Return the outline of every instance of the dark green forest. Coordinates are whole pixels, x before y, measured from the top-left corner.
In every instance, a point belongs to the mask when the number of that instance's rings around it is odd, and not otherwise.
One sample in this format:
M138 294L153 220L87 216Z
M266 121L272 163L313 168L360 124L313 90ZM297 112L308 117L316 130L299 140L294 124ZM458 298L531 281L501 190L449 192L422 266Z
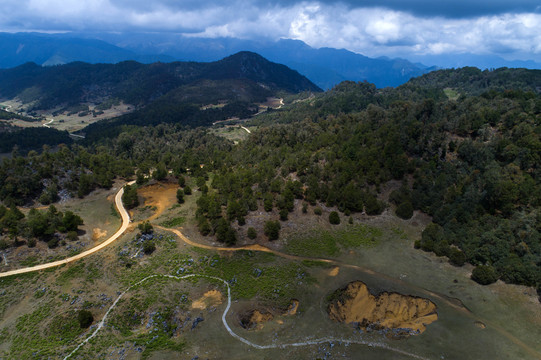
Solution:
M500 279L506 282L541 287L541 95L537 84L541 84L541 70L501 69L490 71L466 68L430 73L397 88L378 89L370 83L344 82L327 92L258 116L250 121L260 129L237 145L211 134L207 128L168 120L168 114L148 113L152 126L125 123L112 134L105 124L96 126L86 144L65 145L54 151L47 150L4 160L0 168L0 200L6 204L24 204L36 199L52 202L62 188L81 198L97 187L110 187L115 178L131 179L136 174L148 174L153 167L171 169L181 184L185 175L195 179L202 194L198 201L197 219L200 232L232 246L237 241L233 221L242 226L250 212L279 210L281 221L286 220L296 201L314 205L323 204L338 211L340 218L362 212L375 217L387 208L406 220L417 210L432 216L432 222L413 246L446 257L457 267L467 262L475 265L474 279L484 284ZM401 184L386 198L382 196L382 188L391 181ZM269 225L269 239L273 238L279 223ZM210 187L204 182L212 176Z

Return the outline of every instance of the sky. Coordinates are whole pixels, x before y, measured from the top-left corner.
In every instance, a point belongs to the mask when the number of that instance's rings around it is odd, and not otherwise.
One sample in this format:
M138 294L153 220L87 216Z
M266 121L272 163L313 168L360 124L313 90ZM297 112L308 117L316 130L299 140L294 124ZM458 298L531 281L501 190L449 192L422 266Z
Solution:
M229 37L247 39L299 39L314 47L343 48L372 57L382 56L399 57L405 55L434 55L468 53L483 55L497 55L510 60L516 59L541 61L541 0L346 0L342 1L244 0L219 1L215 0L2 0L0 10L0 31L14 32L25 31L54 32L164 32L207 37Z

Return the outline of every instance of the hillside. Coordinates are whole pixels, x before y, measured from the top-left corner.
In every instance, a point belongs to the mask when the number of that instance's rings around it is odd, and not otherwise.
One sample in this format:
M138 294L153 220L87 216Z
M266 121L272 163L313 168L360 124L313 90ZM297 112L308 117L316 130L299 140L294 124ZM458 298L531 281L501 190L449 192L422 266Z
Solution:
M311 91L321 91L318 87L301 75L285 66L273 63L256 54L244 52L234 55L219 61L208 63L183 62L144 64L131 61L114 64L89 64L79 62L50 67L44 67L30 63L11 69L0 70L0 96L10 99L18 98L29 106L28 111L50 109L58 107L67 107L87 102L100 103L115 98L138 107L142 107L172 90L205 79L211 80L240 79L260 83L263 88L267 88L268 97L280 90L288 92ZM201 103L205 104L206 100L202 98Z
M322 204L338 210L346 216L352 213L379 214L390 205L400 217L409 218L415 209L430 215L434 223L429 226L416 246L449 257L453 263L489 266L493 282L497 277L511 283L539 286L541 278L540 207L541 203L540 160L540 132L541 96L530 89L540 76L539 71L504 69L491 72L466 69L438 71L394 89L377 90L373 84L346 82L321 95L257 117L248 124L262 127L236 146L203 130L185 133L182 127L162 124L167 123L211 124L205 113L190 105L176 107L165 100L136 113L90 126L88 132L90 142L106 146L109 161L106 166L102 148L94 156L101 160L87 162L90 172L99 171L93 176L82 170L87 181L82 186L76 176L70 176L69 187L83 195L95 186L109 183L120 168L127 175L143 163L147 169L157 166L172 168L177 175L200 164L208 164L197 171L197 176L213 176L210 192L199 205L198 222L202 233L218 234L219 241L230 233L230 222L248 217L260 200L270 209L277 208L286 220L295 200L300 199L312 205ZM39 194L39 178L30 193L20 188L16 167L12 168L6 162L1 173L2 199L28 198ZM241 74L264 77L258 69L246 62ZM443 90L450 86L461 96L449 96ZM77 158L83 149L74 149L69 156ZM384 197L383 190L393 184L392 192ZM132 125L154 125L143 129ZM228 217L221 217L222 206Z
M85 358L125 354L134 358L199 354L203 341L205 357L233 358L252 344L251 358L277 357L289 346L293 358L315 358L332 351L333 357L361 358L376 351L375 358L503 358L538 359L541 288L541 95L531 88L540 72L510 69L481 72L472 68L438 72L393 89L380 89L367 82L344 82L326 92L287 98L286 104L233 125L211 124L203 113L236 111L241 102L202 109L192 104L207 92L244 90L245 79L205 80L181 86L131 114L91 125L86 140L23 154L16 151L0 163L0 248L3 273L80 255L86 257L46 271L1 277L0 315L1 356L22 358L75 356ZM241 74L262 73L248 62ZM84 255L110 241L114 243L89 256ZM97 330L91 345L81 343ZM122 214L122 236L113 235L121 224Z

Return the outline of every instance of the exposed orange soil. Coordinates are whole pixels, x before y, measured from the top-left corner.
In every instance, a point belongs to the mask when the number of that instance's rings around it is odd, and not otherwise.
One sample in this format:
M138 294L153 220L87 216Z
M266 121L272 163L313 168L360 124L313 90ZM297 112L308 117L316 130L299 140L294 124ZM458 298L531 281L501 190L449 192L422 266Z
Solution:
M251 330L260 330L263 328L263 324L273 319L273 315L271 313L264 311L260 311L256 309L246 313L240 317L240 321L242 326L246 329Z
M339 273L340 268L338 266L333 268L329 271L329 276L334 277L338 275Z
M159 183L147 186L138 189L138 194L144 198L144 206L156 207L155 213L146 220L150 221L153 220L160 216L164 211L174 205L176 201L176 192L179 187L177 184L169 183Z
M299 301L295 299L293 299L287 310L283 315L289 315L291 316L296 314L299 306Z
M220 291L216 290L211 290L207 292L198 300L192 302L192 306L191 304L192 309L198 309L203 310L211 306L221 305L223 301L223 297Z
M359 281L356 281L349 284L345 289L341 290L340 299L330 304L328 309L330 318L339 322L352 323L359 323L360 326L366 329L370 324L377 328L396 329L410 329L416 333L421 333L425 331L427 325L438 319L436 305L427 299L403 295L396 293L389 293L385 292L377 296L372 295L365 284Z

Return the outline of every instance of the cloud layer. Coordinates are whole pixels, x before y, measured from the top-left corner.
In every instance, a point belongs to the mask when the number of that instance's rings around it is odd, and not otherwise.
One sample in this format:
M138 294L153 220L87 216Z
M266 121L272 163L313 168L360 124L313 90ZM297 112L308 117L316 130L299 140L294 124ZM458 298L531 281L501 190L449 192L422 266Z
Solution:
M226 4L222 1L208 0L152 0L4 0L0 20L0 31L134 31L171 32L210 37L234 37L248 39L268 39L289 38L302 40L312 46L344 48L371 56L387 55L392 56L457 53L495 54L509 58L541 60L541 9L537 1L525 0L510 1L506 0L479 1L463 0L418 0L302 1L284 0L271 2L259 0L234 0Z

